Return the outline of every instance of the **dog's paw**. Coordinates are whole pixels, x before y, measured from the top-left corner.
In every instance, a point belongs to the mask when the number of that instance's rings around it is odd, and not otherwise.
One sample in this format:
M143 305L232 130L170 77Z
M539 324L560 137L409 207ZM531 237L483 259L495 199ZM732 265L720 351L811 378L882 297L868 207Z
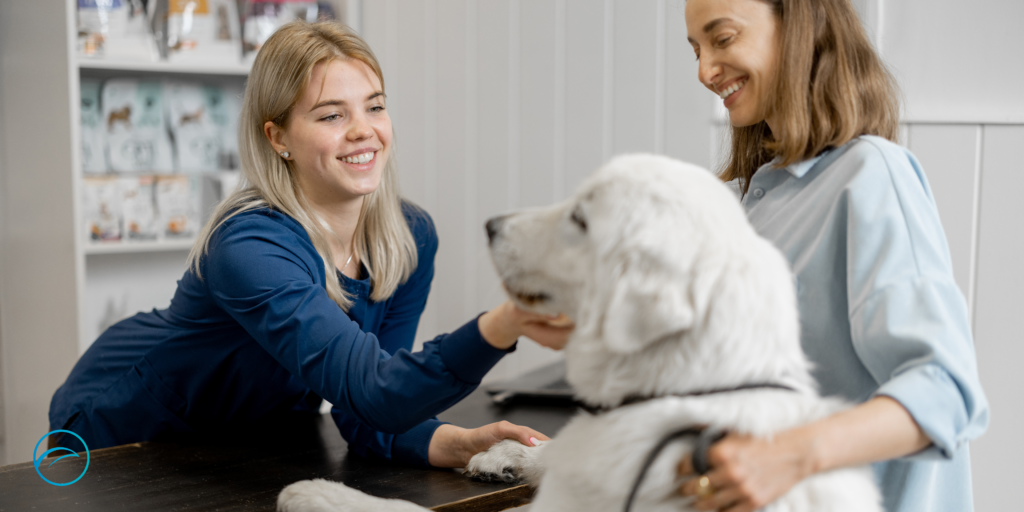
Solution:
M509 483L526 483L534 486L538 484L543 473L543 469L537 458L544 442L535 447L528 447L515 440L503 440L490 448L473 456L466 468L466 475L478 480L489 481L499 481Z
M319 479L296 482L284 488L277 498L277 512L336 512L340 511L353 512L423 512L427 510L409 502L374 497L340 483Z

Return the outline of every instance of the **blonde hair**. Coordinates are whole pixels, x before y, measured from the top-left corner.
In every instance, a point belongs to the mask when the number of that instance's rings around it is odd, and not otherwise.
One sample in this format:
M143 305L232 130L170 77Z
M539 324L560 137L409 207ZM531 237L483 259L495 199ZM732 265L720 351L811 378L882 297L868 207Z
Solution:
M755 170L777 158L776 166L782 167L813 157L829 147L838 147L861 135L876 135L896 142L898 138L899 108L898 87L893 77L876 54L863 29L859 17L848 0L761 0L771 6L778 22L779 50L773 82L769 88L765 117L772 118L777 132L772 132L765 121L746 127L733 127L730 156L719 176L725 181L739 180L744 195Z
M366 42L345 26L332 22L309 23L297 21L285 25L269 38L259 51L246 85L239 125L239 145L243 183L217 207L199 235L188 257L189 268L200 278L200 259L208 253L210 239L218 227L235 215L258 208L268 208L282 212L296 221L304 228L325 266L326 293L347 312L353 301L346 291L341 287L328 240L335 235L308 204L299 188L289 162L279 157L265 135L264 126L267 120L286 128L291 109L304 94L315 66L336 59L355 59L368 65L379 79L383 93L384 81L379 64ZM385 165L380 184L376 190L364 197L353 241L354 252L368 271L372 288L370 299L379 302L391 296L399 285L407 280L417 265L416 243L403 216L394 151Z

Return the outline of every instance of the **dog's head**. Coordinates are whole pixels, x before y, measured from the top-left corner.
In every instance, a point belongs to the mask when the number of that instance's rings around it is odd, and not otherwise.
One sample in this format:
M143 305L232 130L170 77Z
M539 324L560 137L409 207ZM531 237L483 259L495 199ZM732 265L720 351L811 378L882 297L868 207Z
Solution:
M491 254L504 285L515 302L524 309L549 314L564 312L578 324L569 344L570 381L574 380L573 365L589 357L593 364L627 360L658 345L673 344L662 349L662 356L677 360L660 364L665 370L670 363L706 364L724 349L711 338L735 338L734 331L745 327L728 325L730 317L763 316L745 306L765 312L776 308L763 302L780 300L794 312L760 326L770 331L780 321L786 325L781 335L799 352L792 281L782 256L754 233L732 192L707 170L664 157L649 155L626 155L613 159L582 184L576 196L547 208L526 210L489 220L487 224ZM755 357L766 348L754 349L741 357ZM701 338L702 342L686 342L685 338ZM771 287L787 289L772 295ZM735 280L756 281L736 285Z

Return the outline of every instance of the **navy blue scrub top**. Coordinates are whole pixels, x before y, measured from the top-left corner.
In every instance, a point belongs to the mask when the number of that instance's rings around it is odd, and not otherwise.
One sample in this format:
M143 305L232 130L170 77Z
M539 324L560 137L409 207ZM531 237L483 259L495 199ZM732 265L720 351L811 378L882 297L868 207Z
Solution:
M355 299L347 314L329 298L324 284L325 267L303 227L289 216L265 208L233 216L216 230L200 263L202 280L189 270L184 273L169 308L135 315L112 326L86 351L52 399L49 416L51 429L67 429L81 435L91 449L149 440L171 440L199 432L241 427L272 414L316 410L321 396L333 404L332 416L354 453L364 454L369 450L381 456L415 464L426 464L430 437L441 423L433 417L473 391L485 373L507 352L491 347L481 336L475 319L456 330L426 343L421 352L410 352L432 280L438 239L429 215L405 203L402 210L418 247L418 266L408 280L383 302L370 301L370 279L355 280L336 272L344 289ZM76 444L71 435L60 443Z

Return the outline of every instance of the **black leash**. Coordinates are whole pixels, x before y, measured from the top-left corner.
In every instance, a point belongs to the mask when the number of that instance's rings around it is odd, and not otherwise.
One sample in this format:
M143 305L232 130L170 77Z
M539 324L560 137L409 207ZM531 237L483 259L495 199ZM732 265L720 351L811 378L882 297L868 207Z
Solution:
M707 458L707 453L711 446L726 436L728 432L723 430L694 427L688 427L670 433L662 438L648 454L626 500L623 511L630 512L634 501L644 478L653 462L664 448L673 441L680 438L693 436L697 437L691 457L694 470L698 475L707 473L711 468ZM731 388L718 389L682 394L676 394L653 397L628 397L620 406L625 406L667 396L682 397L692 397L754 389L761 389L765 388L785 390L795 392L796 390L788 386L771 383L743 385ZM607 407L605 408L590 408L601 412L606 412L615 408ZM586 409L593 414L597 414L589 409Z

